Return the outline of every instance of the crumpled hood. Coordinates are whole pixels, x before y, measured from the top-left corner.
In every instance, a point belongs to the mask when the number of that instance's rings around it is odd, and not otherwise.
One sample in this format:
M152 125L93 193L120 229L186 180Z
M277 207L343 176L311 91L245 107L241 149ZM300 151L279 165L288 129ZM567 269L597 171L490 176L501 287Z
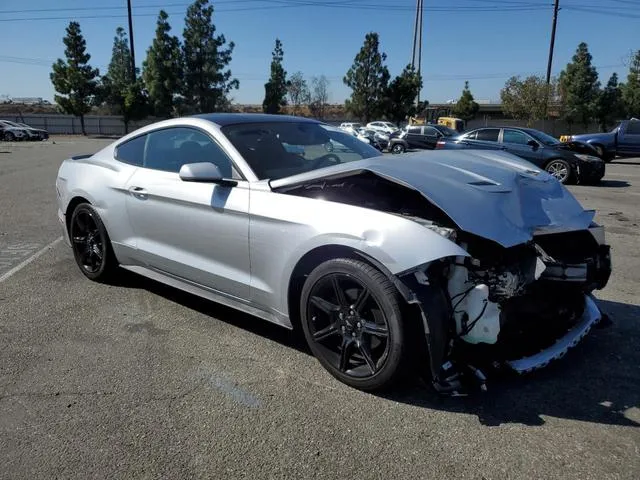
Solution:
M534 234L587 229L594 218L594 212L585 210L568 190L547 173L530 163L506 152L487 150L441 150L414 153L397 156L382 156L323 169L271 182L272 189L302 183L323 178L334 178L368 171L417 191L447 214L462 230L496 242L507 248L529 241Z

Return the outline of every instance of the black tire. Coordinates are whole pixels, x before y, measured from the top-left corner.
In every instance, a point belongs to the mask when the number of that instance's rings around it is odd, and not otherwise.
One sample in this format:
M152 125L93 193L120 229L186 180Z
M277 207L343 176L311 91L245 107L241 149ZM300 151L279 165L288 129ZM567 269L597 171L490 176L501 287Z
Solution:
M5 132L4 137L5 140L11 142L15 141L16 140L15 135L11 132Z
M105 227L97 211L89 203L80 203L73 212L69 226L69 236L71 240L74 257L78 266L84 275L91 280L103 282L108 280L116 269L118 264Z
M325 369L341 382L358 389L370 391L388 388L400 377L401 367L408 348L406 343L399 298L395 287L384 274L367 263L352 259L338 258L324 262L313 270L306 280L301 293L300 306L302 328L310 349Z
M566 161L562 159L551 159L545 166L545 170L550 174L556 178L560 183L565 184L573 183L575 180L575 173L573 169L570 164Z
M400 154L405 152L407 150L406 149L403 144L399 143L395 143L397 144L393 144L391 148L391 152L394 154Z

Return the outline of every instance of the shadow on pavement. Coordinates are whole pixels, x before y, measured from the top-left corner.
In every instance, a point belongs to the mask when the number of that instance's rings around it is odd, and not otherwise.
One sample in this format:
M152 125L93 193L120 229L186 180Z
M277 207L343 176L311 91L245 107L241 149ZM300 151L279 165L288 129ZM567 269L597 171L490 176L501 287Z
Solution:
M509 375L489 379L487 393L478 392L466 397L442 397L432 392L426 385L417 381L397 387L392 393L378 395L382 398L424 408L477 415L481 423L488 426L516 423L534 426L544 425L546 416L613 425L640 427L640 328L637 323L640 318L640 307L616 302L598 301L600 307L612 321L611 325L595 329L577 346L558 362L536 373L522 377ZM183 306L310 355L302 335L254 317L125 271L116 285L128 288L142 288Z
M620 188L627 187L631 186L631 183L627 181L621 180L609 180L603 179L596 185L594 186L613 188Z

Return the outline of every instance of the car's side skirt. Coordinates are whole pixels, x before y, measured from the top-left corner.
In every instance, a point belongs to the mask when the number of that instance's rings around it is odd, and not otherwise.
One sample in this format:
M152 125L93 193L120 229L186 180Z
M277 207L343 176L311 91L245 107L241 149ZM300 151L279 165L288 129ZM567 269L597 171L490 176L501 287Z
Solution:
M292 328L288 318L282 314L273 312L269 312L247 303L246 300L237 298L211 288L159 270L141 266L133 265L119 265L124 269L186 292L246 313L290 329Z

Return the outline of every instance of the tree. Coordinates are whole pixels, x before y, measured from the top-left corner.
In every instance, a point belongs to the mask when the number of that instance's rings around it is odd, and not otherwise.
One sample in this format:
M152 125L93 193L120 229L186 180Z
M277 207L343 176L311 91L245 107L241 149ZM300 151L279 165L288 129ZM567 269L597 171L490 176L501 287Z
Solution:
M218 111L227 106L229 102L227 97L231 90L239 88L239 81L232 77L232 71L227 68L232 59L232 55L235 44L231 41L225 48L226 42L224 35L215 35L216 29L212 21L214 7L209 4L209 0L195 0L187 9L183 34L184 40L182 48L184 60L184 87L183 92L186 104L192 111L203 112L213 112Z
M290 80L288 83L288 93L289 101L293 108L293 114L295 115L299 114L301 105L310 103L310 92L306 81L303 76L302 72L298 71L292 75Z
M149 97L150 107L155 116L166 118L176 114L176 97L180 92L182 76L182 68L183 64L179 38L169 34L171 27L168 21L168 15L164 10L160 10L157 22L155 37L147 52L147 56L143 64L143 71L142 76Z
M71 21L66 30L66 35L63 40L65 47L66 62L59 58L53 65L53 70L50 77L55 90L59 95L55 95L55 101L62 109L66 113L80 117L82 133L86 135L84 115L90 112L97 86L98 69L92 68L88 63L91 57L86 51L86 42L82 35L79 23Z
M284 54L281 41L276 37L270 68L270 76L268 81L265 85L265 97L263 103L263 110L265 113L276 114L280 113L281 108L287 104L286 99L288 84L286 78L286 72L283 67L282 63Z
M626 84L622 88L622 99L624 107L626 111L627 117L633 117L640 118L640 50L636 51L631 60Z
M390 76L387 68L384 64L387 54L379 52L379 33L371 32L365 36L364 43L354 60L353 64L342 81L352 90L350 98L345 103L346 109L365 122L369 122L374 118L383 114L385 105L385 96Z
M587 43L580 43L571 61L561 73L559 78L560 90L563 106L563 115L568 124L579 123L586 128L595 116L600 87L596 69L592 64L592 57L588 50Z
M624 116L624 106L622 100L622 92L618 84L618 77L616 73L613 73L608 81L607 85L601 92L597 101L596 110L596 115L601 131L607 131L618 120Z
M545 79L539 76L530 76L522 80L517 76L512 76L506 83L500 94L504 112L515 119L527 121L527 126L531 127L535 121L545 119L548 102L552 94L552 85L547 85Z
M100 96L102 101L107 104L112 114L122 115L126 133L127 134L130 121L146 117L147 111L146 107L147 103L143 90L143 84L137 77L137 72L133 72L129 43L125 31L122 27L117 27L112 50L112 56L107 73L102 79L100 87Z
M470 120L474 118L480 106L474 101L474 98L469 88L469 82L465 80L465 85L460 98L457 102L453 108L453 114L458 117L466 121Z
M328 88L329 82L325 75L314 77L311 80L312 91L311 89L310 109L313 116L320 119L324 118L326 112L326 108L329 98Z
M422 86L422 80L420 76L411 65L407 65L404 69L401 74L394 78L388 87L386 96L385 115L388 119L394 122L398 125L408 117L416 114L417 108L415 101L418 94Z

